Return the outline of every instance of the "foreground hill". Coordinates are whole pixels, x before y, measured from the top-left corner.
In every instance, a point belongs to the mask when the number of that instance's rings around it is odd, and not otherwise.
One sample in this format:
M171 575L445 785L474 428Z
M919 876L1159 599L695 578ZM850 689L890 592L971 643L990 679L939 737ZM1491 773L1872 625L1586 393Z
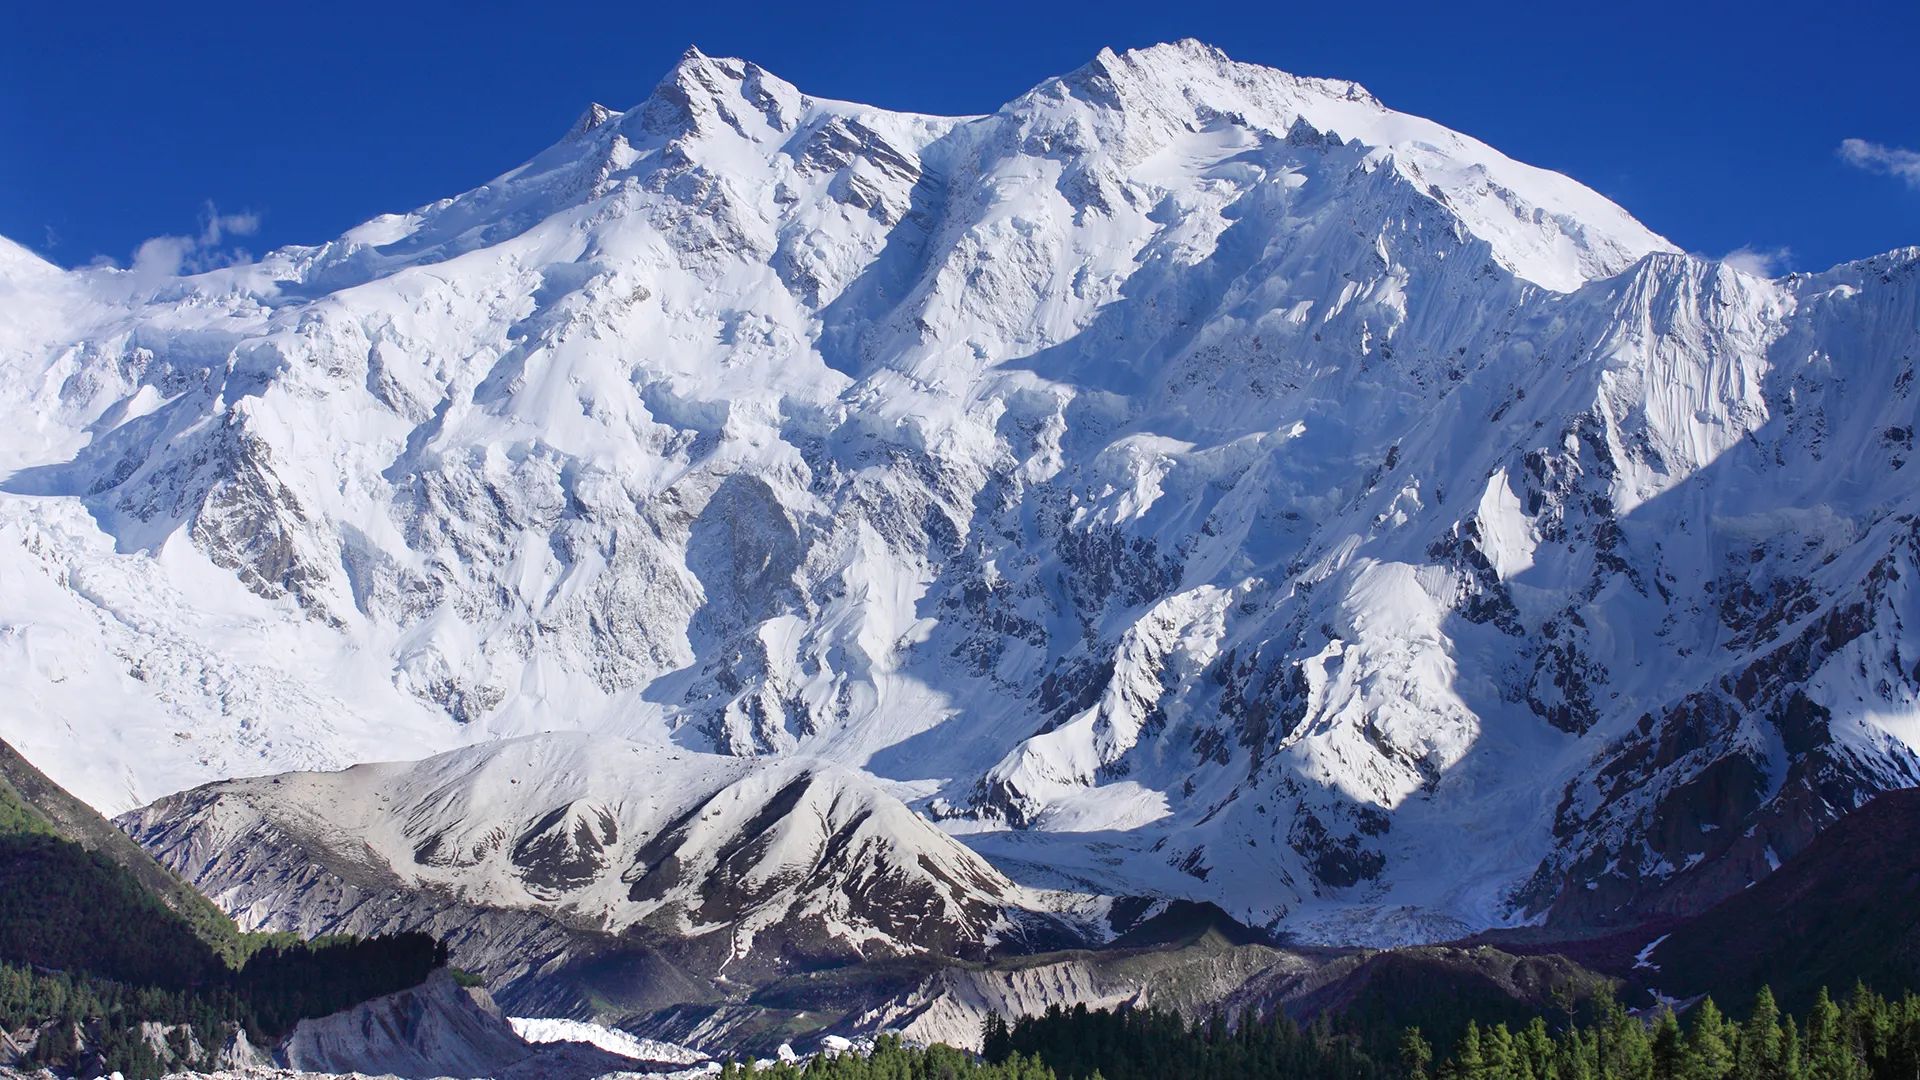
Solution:
M51 781L5 742L0 740L0 843L8 845L8 874L30 878L40 872L35 864L47 859L63 859L76 867L84 865L89 878L110 878L120 882L119 888L142 904L158 904L157 918L141 921L174 928L231 962L241 959L245 948L240 930L227 915L102 816ZM95 857L81 859L80 851Z
M1698 917L1675 924L1654 924L1626 970L1667 994L1690 997L1706 993L1731 1003L1747 999L1759 985L1771 985L1782 1007L1796 1012L1808 1009L1822 986L1838 995L1859 983L1893 998L1920 986L1920 927L1912 916L1920 899L1920 789L1887 792L1836 823L1775 872Z
M1285 943L1209 904L1040 892L1015 886L918 818L873 830L891 814L881 793L781 760L754 763L716 756L699 768L659 769L646 748L598 737L553 734L492 744L417 762L221 783L168 798L120 820L143 844L254 927L310 933L426 931L447 937L455 962L478 973L515 1014L589 1017L721 1056L896 1029L912 1039L978 1048L988 1016L1035 1016L1055 1007L1152 1008L1187 1016L1333 1018L1388 1062L1401 1029L1418 1025L1445 1053L1467 1021L1516 1025L1610 997L1640 1009L1659 999L1745 1001L1771 982L1785 1007L1804 1011L1821 985L1844 990L1858 979L1891 994L1920 983L1906 909L1920 897L1916 791L1889 792L1843 818L1757 884L1693 917L1660 917L1634 928L1567 933L1546 925L1455 944L1371 950ZM706 776L704 784L663 791L662 775ZM922 846L897 846L894 835L923 838ZM689 845L702 829L722 839Z
M1108 937L1102 899L1021 888L864 775L817 761L762 760L661 750L617 739L551 734L503 741L409 763L227 782L169 797L119 820L133 836L252 926L300 932L369 934L421 929L446 937L464 966L488 975L508 1006L534 1014L654 1007L717 997L716 980L748 985L781 973L891 957L985 960L992 952Z
M0 1065L23 1063L155 1077L164 1068L254 1061L247 1043L280 1038L304 1018L320 1016L421 982L446 957L432 938L412 933L364 941L344 938L307 943L290 935L243 935L231 920L93 812L51 783L0 741Z

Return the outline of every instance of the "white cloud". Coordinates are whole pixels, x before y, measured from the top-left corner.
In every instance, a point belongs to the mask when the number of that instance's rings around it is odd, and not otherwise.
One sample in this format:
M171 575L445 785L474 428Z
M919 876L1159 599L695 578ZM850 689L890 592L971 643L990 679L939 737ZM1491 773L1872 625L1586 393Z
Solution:
M209 200L205 205L201 230L197 235L167 235L152 237L142 242L133 254L131 269L137 276L153 278L176 276L183 273L196 273L249 259L246 250L223 247L229 237L251 236L259 230L259 216L253 212L223 213Z
M201 239L204 246L219 245L224 235L251 236L259 230L259 216L251 212L220 214L210 200L206 205L207 214Z
M1842 142L1838 152L1842 159L1851 165L1869 171L1897 177L1909 186L1920 190L1920 152L1897 147L1892 147L1856 138L1848 138Z
M1731 251L1722 257L1722 261L1737 270L1765 278L1773 278L1785 272L1789 266L1792 254L1790 248L1784 246L1770 249L1762 249L1747 245Z
M143 277L177 276L185 267L186 259L193 252L197 239L183 236L160 236L147 239L134 252L131 268L135 273Z

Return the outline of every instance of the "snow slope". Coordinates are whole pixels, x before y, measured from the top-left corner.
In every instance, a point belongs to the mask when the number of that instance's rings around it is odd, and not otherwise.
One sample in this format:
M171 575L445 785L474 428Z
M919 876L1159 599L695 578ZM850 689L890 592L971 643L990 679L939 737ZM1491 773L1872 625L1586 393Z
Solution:
M1725 896L1875 789L1917 782L1911 451L1920 251L1769 282L1680 252L1581 185L1384 106L1353 83L1292 77L1187 42L1098 58L983 117L925 117L812 98L752 64L691 53L633 110L589 109L558 144L478 189L250 264L177 280L52 268L11 244L0 256L0 508L0 682L13 702L0 734L94 804L117 810L217 777L336 768L569 729L632 742L661 772L593 787L634 814L664 786L775 806L782 771L832 763L808 797L870 808L872 828L937 847L916 811L987 858L994 887L1196 897L1308 939L1398 941L1535 920L1606 921ZM480 770L447 781L448 850L561 807L502 798ZM516 888L505 856L410 872L476 891ZM392 855L408 824L372 815L350 835ZM702 867L721 836L653 831Z

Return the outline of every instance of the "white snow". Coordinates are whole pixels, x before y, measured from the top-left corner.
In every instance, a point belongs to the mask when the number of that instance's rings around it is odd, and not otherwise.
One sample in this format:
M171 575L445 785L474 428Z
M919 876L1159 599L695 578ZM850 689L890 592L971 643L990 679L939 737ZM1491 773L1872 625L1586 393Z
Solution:
M1652 962L1651 958L1653 951L1671 935L1663 934L1653 940L1636 953L1634 965L1635 969L1660 970L1659 965Z
M1502 581L1514 580L1532 567L1537 542L1505 470L1501 469L1489 477L1477 513L1485 553Z
M575 1042L588 1044L639 1061L686 1065L700 1064L708 1056L675 1044L637 1037L625 1031L589 1022L559 1018L529 1018L513 1017L508 1019L517 1035L531 1043Z

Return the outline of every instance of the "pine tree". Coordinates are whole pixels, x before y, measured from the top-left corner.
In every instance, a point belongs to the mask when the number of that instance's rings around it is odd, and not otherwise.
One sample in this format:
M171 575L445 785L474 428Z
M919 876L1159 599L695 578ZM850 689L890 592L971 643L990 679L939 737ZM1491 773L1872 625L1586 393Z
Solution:
M1857 1069L1861 1075L1872 1077L1888 1075L1888 1065L1895 1036L1893 1011L1886 999L1860 982L1856 982L1843 1010L1843 1029L1848 1035L1848 1042L1856 1055Z
M1780 1013L1770 987L1762 986L1757 995L1752 1012L1742 1028L1736 1055L1735 1068L1741 1080L1787 1080L1788 1074L1785 1050L1785 1038L1780 1025Z
M984 1058L988 1061L997 1063L1007 1060L1012 1054L1012 1048L1010 1030L1005 1020L996 1012L990 1012L985 1020L982 1041Z
M1663 1008L1656 1020L1652 1041L1652 1080L1690 1080L1692 1073L1686 1043L1676 1016L1671 1008Z
M1805 1080L1857 1080L1858 1070L1853 1048L1840 1011L1826 990L1822 986L1808 1015L1805 1051Z
M1804 1051L1798 1027L1791 1015L1783 1018L1782 1070L1785 1080L1805 1080L1806 1075Z
M1532 1080L1530 1073L1525 1069L1514 1038L1505 1022L1493 1025L1482 1039L1482 1051L1487 1076L1501 1080Z
M1419 1027L1410 1027L1403 1034L1399 1045L1400 1061L1408 1080L1429 1080L1433 1056L1432 1046L1422 1037Z
M1595 1072L1602 1076L1624 1080L1638 1080L1653 1075L1652 1046L1646 1028L1616 1001L1609 1000L1604 1003L1605 1011L1598 1036L1595 1057Z
M1527 1074L1538 1080L1558 1080L1559 1070L1556 1061L1555 1045L1544 1018L1536 1016L1516 1039L1518 1051L1527 1068Z
M1483 1052L1483 1041L1477 1024L1470 1019L1451 1062L1453 1068L1448 1080L1483 1080L1487 1072Z
M1709 996L1692 1012L1688 1041L1689 1059L1687 1065L1689 1080L1723 1080L1730 1076L1735 1066L1733 1048L1737 1033Z

